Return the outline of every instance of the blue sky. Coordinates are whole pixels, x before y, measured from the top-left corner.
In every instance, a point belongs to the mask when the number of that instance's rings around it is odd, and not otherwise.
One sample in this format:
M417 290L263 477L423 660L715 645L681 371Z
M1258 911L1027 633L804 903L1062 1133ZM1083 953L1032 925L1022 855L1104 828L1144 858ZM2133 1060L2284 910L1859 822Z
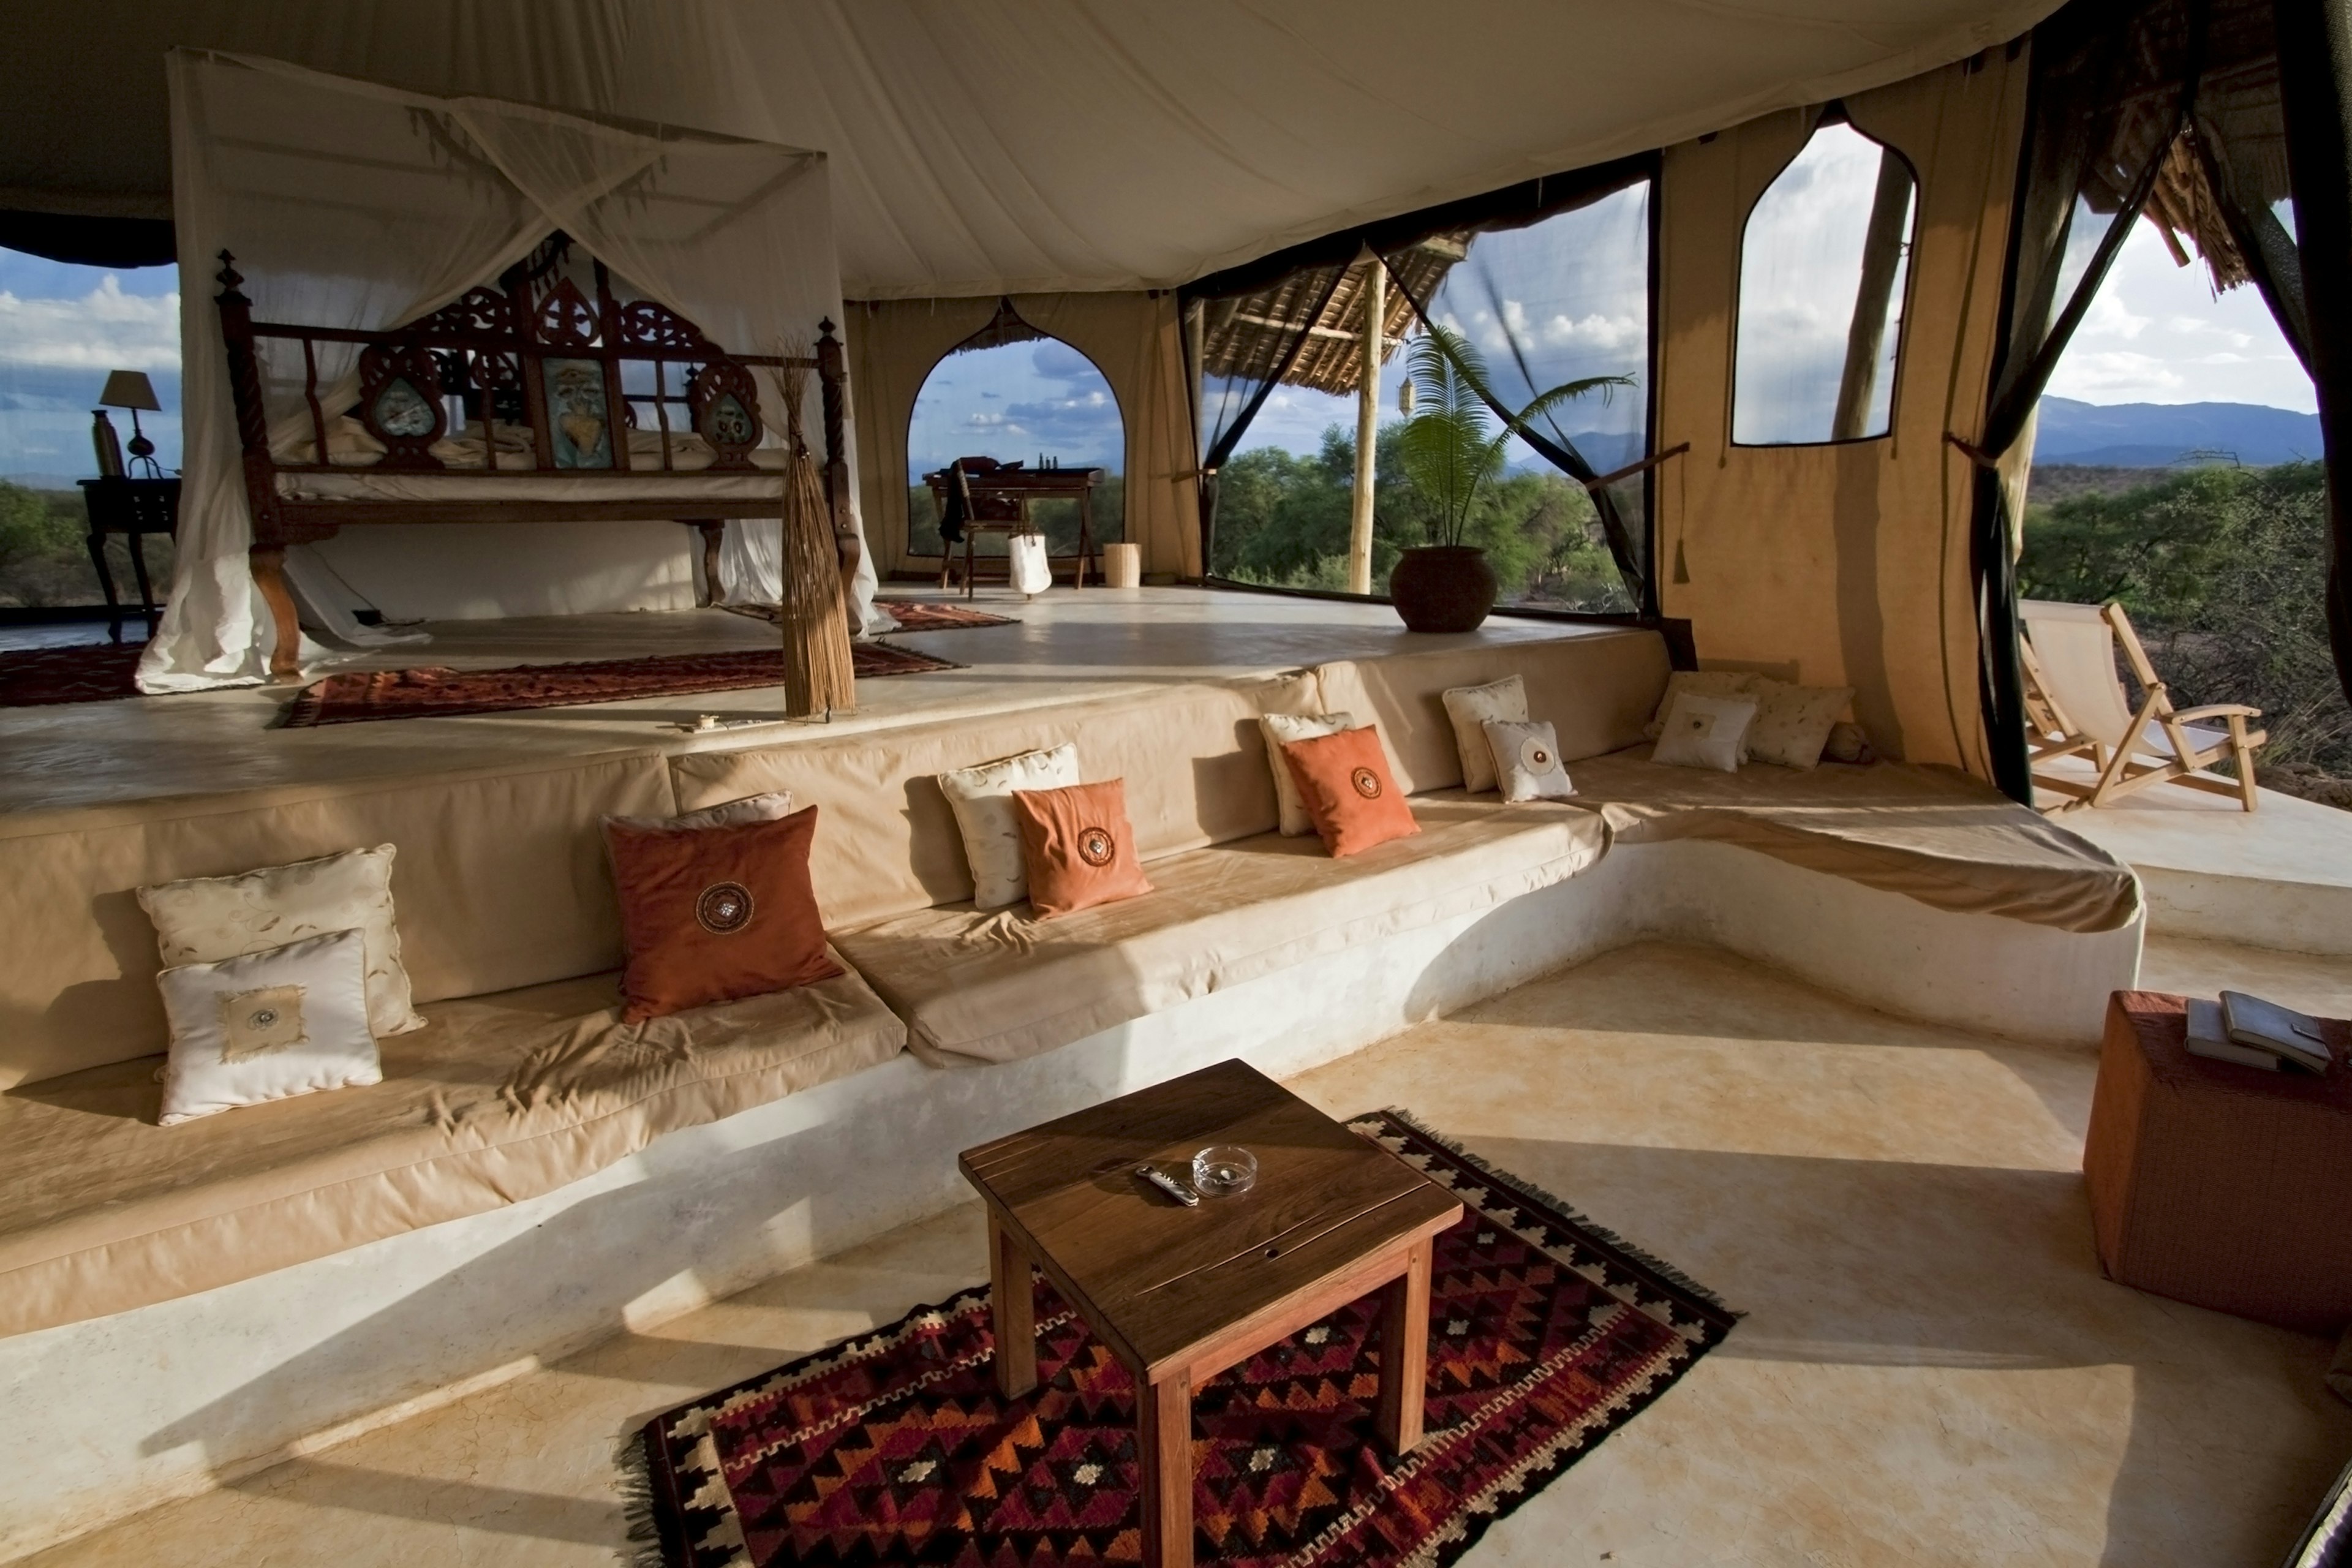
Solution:
M0 476L79 477L92 472L89 416L108 370L131 367L150 373L167 412L146 422L166 467L178 462L177 280L173 268L110 270L66 266L0 249ZM2053 380L2053 393L2095 403L2235 401L2313 412L2315 393L2252 288L2214 298L2201 266L2178 268L2152 226L2137 224L2108 281ZM1068 345L1045 341L950 357L925 386L909 436L910 466L916 473L966 453L1119 467L1122 449L1116 401L1094 367ZM1541 227L1496 250L1476 299L1450 286L1438 312L1479 338L1482 312L1523 310L1541 326L1559 323L1562 374L1594 370L1634 319L1613 282L1544 284ZM1282 387L1270 399L1244 444L1314 452L1329 424L1353 429L1354 400ZM1580 243L1610 253L1629 216L1601 204L1581 218ZM1623 396L1601 421L1613 426L1639 404ZM1566 422L1582 428L1580 407Z

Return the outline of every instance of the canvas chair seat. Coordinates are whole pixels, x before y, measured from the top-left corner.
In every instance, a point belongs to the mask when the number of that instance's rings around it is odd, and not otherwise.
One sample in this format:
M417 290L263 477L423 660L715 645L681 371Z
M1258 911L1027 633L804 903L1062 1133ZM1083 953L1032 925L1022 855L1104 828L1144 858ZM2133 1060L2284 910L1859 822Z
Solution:
M2106 805L2139 789L2165 782L2236 798L2249 813L2259 804L2252 752L2266 741L2266 732L2247 726L2261 710L2233 702L2177 710L2119 603L2090 605L2045 601L2021 601L2030 751L2036 787L2062 797L2050 810ZM2044 765L2069 757L2084 757L2098 771L2093 783ZM2137 707L2127 698L2116 664L2119 647L2144 694ZM2235 763L2235 778L2208 771L2225 762Z

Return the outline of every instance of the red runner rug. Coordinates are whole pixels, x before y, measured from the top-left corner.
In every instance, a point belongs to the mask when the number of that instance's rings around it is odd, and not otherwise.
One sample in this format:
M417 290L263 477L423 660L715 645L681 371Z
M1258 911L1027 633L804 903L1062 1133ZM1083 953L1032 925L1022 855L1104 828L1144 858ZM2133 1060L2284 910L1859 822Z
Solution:
M139 695L132 679L145 643L97 642L0 652L0 707L37 706L106 700Z
M782 685L782 649L772 648L471 670L435 667L340 674L314 682L297 697L281 722L284 728L417 717L450 717ZM965 668L952 662L876 641L852 644L854 673L859 679Z
M1490 1169L1392 1111L1350 1123L1463 1198L1465 1217L1435 1243L1424 1442L1400 1463L1371 1439L1380 1352L1377 1298L1368 1296L1202 1385L1194 1395L1195 1562L1247 1568L1449 1563L1563 1468L1655 1399L1732 1328L1736 1316L1710 1294L1505 1173ZM996 1394L986 1287L657 1417L641 1433L637 1538L669 1568L802 1564L1095 1565L1141 1561L1132 1384L1124 1369L1041 1280L1037 1288L1039 1390L1010 1403Z

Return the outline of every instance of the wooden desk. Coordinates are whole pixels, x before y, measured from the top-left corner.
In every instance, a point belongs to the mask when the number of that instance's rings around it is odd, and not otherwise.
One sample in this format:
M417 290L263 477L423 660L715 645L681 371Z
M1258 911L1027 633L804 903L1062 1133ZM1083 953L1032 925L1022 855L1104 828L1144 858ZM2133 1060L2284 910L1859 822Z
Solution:
M1073 585L1083 588L1089 559L1097 553L1091 528L1091 493L1108 474L1104 468L1032 468L1024 467L982 470L966 468L966 484L979 516L966 521L963 538L964 582L967 597L971 596L974 584L974 538L982 531L1007 534L1036 531L1030 519L1030 506L1037 500L1075 500L1078 506L1079 535ZM950 476L945 468L923 476L933 494L939 516L945 518L949 509ZM947 588L952 562L951 551L943 560L940 587Z
M161 608L154 595L143 553L142 536L159 533L175 538L177 507L182 483L179 478L142 479L113 477L79 480L89 525L87 546L109 610L112 641L121 642L124 614L103 548L107 534L125 535L140 597L140 605L152 637L160 621Z
M1033 1261L1135 1378L1145 1568L1190 1568L1193 1546L1191 1395L1195 1385L1374 1289L1383 1292L1378 1432L1392 1452L1409 1452L1421 1439L1433 1237L1460 1219L1463 1205L1407 1165L1239 1061L1229 1061L962 1152L958 1164L988 1205L996 1375L1005 1395L1018 1398L1036 1386L1034 1311L1028 1270ZM1213 1143L1238 1143L1258 1154L1260 1175L1249 1192L1186 1208L1132 1174L1146 1161L1189 1183L1191 1154Z

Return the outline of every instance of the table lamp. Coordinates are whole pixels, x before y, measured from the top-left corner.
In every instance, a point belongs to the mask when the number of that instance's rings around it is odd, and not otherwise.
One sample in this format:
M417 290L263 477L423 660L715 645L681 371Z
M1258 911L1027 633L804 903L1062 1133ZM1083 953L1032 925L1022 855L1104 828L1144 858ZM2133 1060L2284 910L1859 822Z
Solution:
M131 410L135 432L129 445L130 476L160 479L163 472L154 458L154 445L143 436L139 418L141 411L161 412L161 406L147 374L136 371L117 370L110 373L100 400L100 406Z

